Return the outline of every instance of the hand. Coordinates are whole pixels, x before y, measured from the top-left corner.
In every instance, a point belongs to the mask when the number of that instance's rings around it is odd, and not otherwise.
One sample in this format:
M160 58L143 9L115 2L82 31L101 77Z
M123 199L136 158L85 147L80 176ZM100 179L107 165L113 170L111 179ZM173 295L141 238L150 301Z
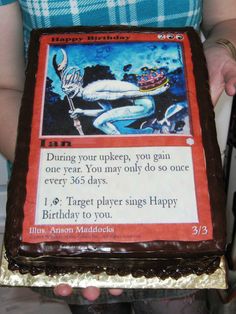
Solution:
M69 110L70 117L73 119L78 119L79 116L83 115L84 111L82 109L78 108L74 109L76 110Z
M90 286L92 287L87 287L80 290L83 297L89 301L95 301L100 295L100 289L96 287L94 287ZM72 287L67 284L60 284L54 288L54 294L57 296L66 297L71 295L73 290L72 291ZM108 289L109 293L114 296L118 296L124 291L121 289Z
M225 48L216 43L208 43L207 40L204 44L204 49L207 62L209 76L210 90L212 100L214 107L224 89L228 95L232 96L236 94L236 62L231 55L231 53Z

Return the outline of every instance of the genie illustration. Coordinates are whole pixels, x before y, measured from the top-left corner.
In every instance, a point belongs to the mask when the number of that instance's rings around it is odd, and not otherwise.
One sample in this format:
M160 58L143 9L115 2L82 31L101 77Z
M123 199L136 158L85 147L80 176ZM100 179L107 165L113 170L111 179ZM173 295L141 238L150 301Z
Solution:
M58 64L56 60L57 56L56 53L53 58L53 66L61 81L61 87L67 98L70 108L70 117L74 119L74 125L77 129L80 135L84 134L79 119L82 116L94 117L93 123L94 127L100 130L107 135L124 134L124 126L126 129L126 133L137 133L137 131L128 126L137 119L149 117L155 112L155 105L154 96L164 93L170 86L168 78L162 72L155 69L144 68L142 74L137 76L137 85L132 82L112 79L104 79L94 81L83 87L83 77L80 68L76 66L72 66L68 67L68 58L64 49L60 49L63 56L62 62ZM99 109L87 109L75 108L73 100L74 97L80 97L84 100L90 102L95 102L99 105ZM114 108L111 102L118 100L126 99L130 103ZM140 133L147 133L154 132L152 128L147 127L140 129ZM120 127L122 124L122 130Z

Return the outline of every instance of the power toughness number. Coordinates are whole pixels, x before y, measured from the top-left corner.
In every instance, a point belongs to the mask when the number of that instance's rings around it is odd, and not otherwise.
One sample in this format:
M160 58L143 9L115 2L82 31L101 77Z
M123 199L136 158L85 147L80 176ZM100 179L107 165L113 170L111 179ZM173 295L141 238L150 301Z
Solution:
M192 234L195 236L202 235L206 235L208 234L208 230L207 226L193 226L192 229Z

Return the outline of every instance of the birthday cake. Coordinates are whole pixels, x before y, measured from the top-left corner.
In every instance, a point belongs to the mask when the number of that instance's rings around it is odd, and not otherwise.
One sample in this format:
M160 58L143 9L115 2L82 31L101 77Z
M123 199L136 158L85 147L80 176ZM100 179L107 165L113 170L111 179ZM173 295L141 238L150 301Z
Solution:
M140 89L140 91L148 91L156 89L162 85L164 85L168 83L168 80L164 73L155 69L144 68L143 70L143 74L139 75L137 79L138 85Z
M166 278L177 278L191 274L211 274L218 268L225 248L224 195L220 154L217 144L213 109L209 95L206 66L201 43L193 28L172 29L121 27L38 29L32 32L29 50L25 87L19 121L18 135L14 166L8 189L7 213L5 239L6 256L10 270L34 274L42 273L50 274L84 272L140 276Z

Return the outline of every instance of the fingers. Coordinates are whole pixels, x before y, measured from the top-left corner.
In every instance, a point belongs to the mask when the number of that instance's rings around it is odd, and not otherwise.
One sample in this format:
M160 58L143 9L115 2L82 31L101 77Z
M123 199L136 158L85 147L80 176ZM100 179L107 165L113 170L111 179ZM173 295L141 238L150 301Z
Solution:
M236 78L234 79L232 79L226 82L224 86L216 86L212 84L211 87L211 96L213 105L216 106L217 103L224 89L226 93L226 94L230 96L232 96L236 95Z
M228 67L224 69L223 68L222 72L214 73L210 75L210 91L213 104L215 106L221 95L224 90L229 96L234 96L236 93L236 67Z
M79 114L74 111L69 110L71 111L69 111L70 118L74 119L74 120L78 119Z
M65 297L70 296L72 293L72 287L67 284L61 284L57 285L54 289L54 293L56 296L60 296Z
M236 93L236 70L235 68L235 73L229 73L226 77L225 85L225 89L226 93L230 96L234 96Z
M83 297L89 301L94 301L99 297L100 293L100 289L95 287L89 287L82 289L81 293ZM71 295L72 293L72 287L67 284L60 284L54 288L54 293L56 296L67 297Z
M212 101L215 106L223 90L230 96L235 95L236 91L236 63L234 59L230 55L228 51L224 48L217 45L205 45L205 54L207 61L209 75L210 83L210 88Z
M83 288L81 293L83 297L89 301L95 301L100 295L100 289L96 287L91 287L93 286L85 288Z
M123 290L124 289L108 289L109 293L114 296L118 296L122 294Z
M236 93L236 85L235 85L236 83L234 84L227 83L225 88L226 92L229 96L234 96Z
M100 289L96 287L91 286L83 289L81 291L82 296L89 301L95 301L100 295ZM72 293L72 291L73 291L71 286L67 284L60 284L54 288L54 294L57 296L65 297L69 297ZM122 294L123 290L121 289L108 289L109 293L114 296L118 296Z
M78 119L79 117L79 116L83 115L83 110L82 110L78 108L77 109L73 110L75 111L69 110L69 114L72 119Z
M234 96L236 92L236 64L235 60L231 59L227 62L226 62L222 70L223 80L224 80L225 88L226 93L230 96Z
M97 299L99 297L100 293L100 289L95 287L88 287L81 290L81 292L82 296L89 301L93 301ZM58 284L54 289L54 293L56 296L67 297L71 295L73 290L71 286L67 284Z

